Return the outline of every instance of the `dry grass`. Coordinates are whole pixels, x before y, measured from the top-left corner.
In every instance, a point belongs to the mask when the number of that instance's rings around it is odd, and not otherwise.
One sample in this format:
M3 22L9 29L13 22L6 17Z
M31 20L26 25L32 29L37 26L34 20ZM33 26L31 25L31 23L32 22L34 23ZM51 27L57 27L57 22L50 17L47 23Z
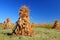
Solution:
M18 35L20 36L12 35L7 35L7 33L11 33L12 31L13 30L9 29L2 30L2 27L0 27L0 40L60 40L60 30L51 29L45 28L33 28L33 30L37 33L31 37L29 36L24 36Z
M43 28L52 28L53 26L53 24L32 24L32 27Z

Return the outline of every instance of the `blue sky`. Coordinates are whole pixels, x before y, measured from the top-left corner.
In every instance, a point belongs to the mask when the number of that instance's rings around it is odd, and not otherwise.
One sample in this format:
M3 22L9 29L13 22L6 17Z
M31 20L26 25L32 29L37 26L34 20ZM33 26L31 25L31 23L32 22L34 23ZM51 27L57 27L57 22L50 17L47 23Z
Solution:
M0 22L4 22L6 19L6 18L10 17L11 18L11 22L14 23L18 20L19 16L18 13L19 15L19 10L21 6L26 5L28 8L29 6L30 12L30 16L31 20L30 18L31 24L32 22L35 23L44 23L42 24L47 23L53 23L55 19L56 21L56 18L59 22L60 20L60 0L0 0Z

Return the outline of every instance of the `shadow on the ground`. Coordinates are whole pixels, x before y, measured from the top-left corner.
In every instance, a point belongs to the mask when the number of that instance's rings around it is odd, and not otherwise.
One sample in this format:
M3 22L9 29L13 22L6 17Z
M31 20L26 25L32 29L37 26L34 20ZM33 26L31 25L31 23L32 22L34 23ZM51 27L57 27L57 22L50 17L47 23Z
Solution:
M14 34L11 33L2 33L2 34L10 36Z

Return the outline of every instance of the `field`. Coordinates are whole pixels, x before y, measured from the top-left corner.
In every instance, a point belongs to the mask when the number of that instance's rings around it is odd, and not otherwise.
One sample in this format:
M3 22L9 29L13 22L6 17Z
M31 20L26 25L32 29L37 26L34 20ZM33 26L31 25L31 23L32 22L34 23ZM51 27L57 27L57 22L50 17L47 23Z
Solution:
M31 37L27 36L23 36L19 35L21 36L11 35L7 35L7 33L11 33L13 31L11 29L7 29L3 30L1 26L0 29L0 40L60 40L60 30L51 29L45 28L33 28L33 30L37 33Z

